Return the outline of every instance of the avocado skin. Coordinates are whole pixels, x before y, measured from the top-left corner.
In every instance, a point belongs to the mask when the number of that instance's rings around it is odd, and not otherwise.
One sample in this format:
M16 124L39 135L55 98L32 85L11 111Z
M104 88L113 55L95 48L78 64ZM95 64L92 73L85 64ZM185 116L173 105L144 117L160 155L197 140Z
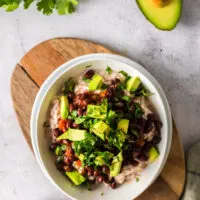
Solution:
M176 22L172 27L164 29L159 27L158 25L153 23L149 17L148 19L148 17L145 12L144 12L142 7L141 6L139 2L141 0L136 0L136 2L140 10L148 21L152 24L155 25L153 26L160 30L165 31L170 31L174 29L177 25L180 20L181 16L182 10L183 5L182 0L179 0L180 4L180 10L179 17Z

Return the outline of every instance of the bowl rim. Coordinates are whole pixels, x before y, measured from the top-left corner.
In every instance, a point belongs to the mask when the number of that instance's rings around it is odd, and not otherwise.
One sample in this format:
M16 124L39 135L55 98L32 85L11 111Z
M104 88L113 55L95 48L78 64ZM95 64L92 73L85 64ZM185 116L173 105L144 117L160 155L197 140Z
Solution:
M164 92L162 88L155 78L143 66L136 62L132 60L122 56L114 54L98 53L93 53L95 54L90 54L77 57L71 60L66 62L60 66L49 75L40 88L35 98L32 110L30 124L31 140L33 148L34 153L37 161L42 171L52 184L60 191L68 197L72 199L76 199L74 197L70 196L67 192L63 191L51 177L48 173L43 162L38 148L37 135L37 123L40 110L43 100L52 86L61 76L72 68L84 62L98 60L107 60L124 63L140 72L151 82L158 92L160 98L162 102L166 114L168 134L167 135L167 142L166 147L164 150L164 154L163 159L158 170L155 175L149 183L149 184L145 186L143 191L138 194L135 198L136 198L144 192L156 179L160 174L167 160L171 146L172 138L172 119L170 107L168 101Z

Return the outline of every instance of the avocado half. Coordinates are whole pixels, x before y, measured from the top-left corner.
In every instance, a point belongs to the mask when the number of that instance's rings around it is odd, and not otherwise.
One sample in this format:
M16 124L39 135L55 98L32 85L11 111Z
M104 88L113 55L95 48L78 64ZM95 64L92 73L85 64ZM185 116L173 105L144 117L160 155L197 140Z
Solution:
M137 3L140 9L147 19L156 27L161 30L171 30L175 28L180 18L182 9L182 0L136 0Z

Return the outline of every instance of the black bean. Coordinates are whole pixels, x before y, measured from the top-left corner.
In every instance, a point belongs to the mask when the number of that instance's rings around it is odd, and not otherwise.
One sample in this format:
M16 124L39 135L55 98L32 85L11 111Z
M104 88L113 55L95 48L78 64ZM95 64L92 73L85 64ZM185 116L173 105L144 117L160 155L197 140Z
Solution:
M96 177L96 175L97 177L100 173L98 169L96 170L95 170L93 175Z
M118 102L114 104L117 108L123 108L124 107L124 103L122 102Z
M76 129L79 128L79 125L74 122L72 123L72 127Z
M72 101L75 96L76 95L72 92L68 92L67 95L69 101Z
M63 170L63 167L64 165L61 161L60 163L56 163L56 166L59 171Z
M71 105L70 103L69 108L70 114L74 109L74 107L72 103Z
M153 145L159 144L161 140L161 136L159 135L155 136L154 137L151 142L152 142Z
M132 160L131 164L134 166L138 166L139 162L138 164L138 161L134 160Z
M87 171L87 175L89 176L93 176L94 172L93 168L90 166L88 166L86 167Z
M138 159L142 161L147 161L148 159L148 157L144 154L142 154L138 156Z
M79 108L77 112L78 116L82 116L83 114L83 110Z
M52 134L52 136L55 136L57 138L62 132L57 128L55 129L53 129Z
M73 170L73 167L72 166L64 165L63 168L65 172L69 172Z
M67 140L63 139L65 140L62 140L62 143L66 145L68 147L69 146L70 147L71 146L71 142Z
M72 162L71 161L69 157L64 156L64 163L69 166L69 164L70 166Z
M115 189L117 185L115 181L112 181L110 184L111 188L114 189Z
M101 175L100 175L96 177L97 182L99 182L100 183L104 181L104 177Z
M103 165L102 170L105 174L109 174L110 172L110 171L109 167L105 166L104 167Z
M154 121L155 129L160 130L161 129L163 125L161 121L157 120L158 121Z
M91 79L95 73L94 70L88 70L84 75L85 78L87 79Z
M56 143L52 143L49 147L50 151L54 152L57 146L57 144Z

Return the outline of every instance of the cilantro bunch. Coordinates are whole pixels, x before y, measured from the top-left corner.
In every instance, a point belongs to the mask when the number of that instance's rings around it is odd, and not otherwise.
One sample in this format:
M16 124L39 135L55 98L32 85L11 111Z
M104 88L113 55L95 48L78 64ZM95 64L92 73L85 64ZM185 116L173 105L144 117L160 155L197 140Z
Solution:
M78 4L79 3L78 0L36 0L0 0L0 7L4 8L7 12L9 12L13 11L19 7L22 4L24 9L28 9L32 3L37 2L36 4L38 11L42 12L44 15L48 15L52 14L54 10L57 10L58 14L61 15L69 14L74 12L76 7Z

